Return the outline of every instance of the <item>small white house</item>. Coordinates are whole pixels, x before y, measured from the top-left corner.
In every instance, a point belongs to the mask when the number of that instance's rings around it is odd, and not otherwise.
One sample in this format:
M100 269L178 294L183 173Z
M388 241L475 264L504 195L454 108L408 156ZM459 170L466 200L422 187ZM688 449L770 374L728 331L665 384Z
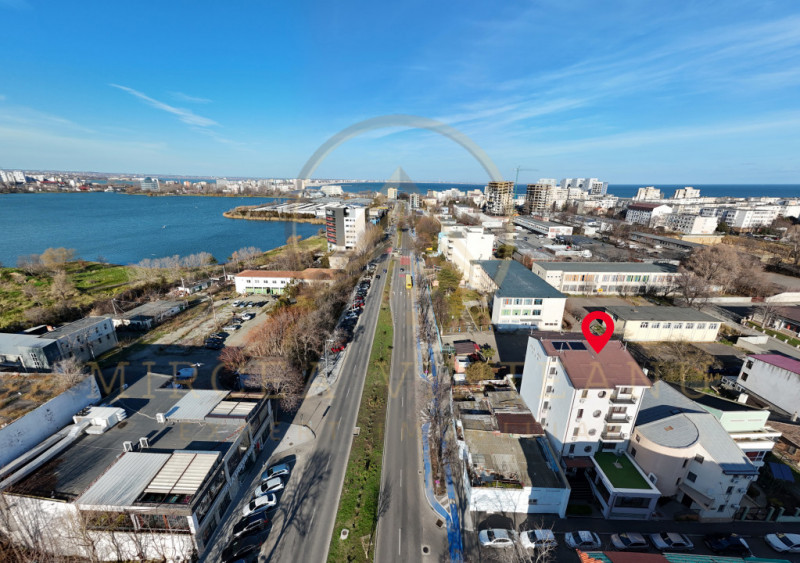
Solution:
M715 317L688 307L648 306L609 306L604 308L610 315L614 321L614 333L622 336L623 340L634 342L684 341L691 342L715 342L719 331L720 323Z
M800 410L800 360L779 354L758 354L748 356L745 361L737 378L726 378L726 382L736 390L746 393L756 400L789 416L797 414Z
M309 268L302 271L245 270L237 274L234 279L237 293L242 294L254 293L259 294L282 294L287 287L294 283L332 283L338 271L331 269Z

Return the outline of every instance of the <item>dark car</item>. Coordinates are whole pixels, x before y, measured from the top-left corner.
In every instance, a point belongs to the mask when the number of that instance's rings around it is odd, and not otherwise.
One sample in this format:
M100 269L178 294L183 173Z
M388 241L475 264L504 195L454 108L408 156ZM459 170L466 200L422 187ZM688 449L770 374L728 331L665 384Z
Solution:
M732 555L743 557L752 557L752 553L747 542L740 536L734 533L716 533L704 536L704 543L710 550L716 554Z
M232 530L232 537L237 538L265 530L271 525L272 520L271 516L265 513L257 513L257 514L244 518L237 523Z
M222 558L224 562L232 562L251 554L260 550L261 546L266 539L268 531L264 531L254 534L242 536L233 540L225 549L222 554Z
M223 348L224 344L222 340L218 339L208 339L205 344L205 348L213 350L219 350Z

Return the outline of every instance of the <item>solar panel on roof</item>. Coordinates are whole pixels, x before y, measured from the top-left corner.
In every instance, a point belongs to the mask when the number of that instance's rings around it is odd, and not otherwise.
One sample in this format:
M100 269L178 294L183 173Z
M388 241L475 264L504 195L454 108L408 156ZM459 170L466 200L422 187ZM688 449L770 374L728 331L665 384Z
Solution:
M569 345L567 342L561 341L555 341L551 343L553 346L555 350L560 351L567 350L569 349Z
M578 351L582 350L586 350L586 346L581 342L571 342L569 343L570 349Z

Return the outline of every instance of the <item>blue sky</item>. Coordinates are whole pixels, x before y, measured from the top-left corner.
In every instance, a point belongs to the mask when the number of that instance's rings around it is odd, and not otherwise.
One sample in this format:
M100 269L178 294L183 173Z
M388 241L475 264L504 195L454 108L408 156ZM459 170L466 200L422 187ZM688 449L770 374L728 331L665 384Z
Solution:
M194 175L294 177L312 153L331 135L362 120L386 114L411 114L441 120L466 134L485 150L508 179L517 165L536 170L520 172L520 183L542 177L595 176L613 183L799 183L800 174L800 3L794 1L616 2L577 1L439 2L409 0L402 2L77 2L0 0L0 168L85 170ZM462 147L433 132L397 128L369 132L338 147L318 168L315 177L386 179L399 165L415 180L485 182L484 170Z

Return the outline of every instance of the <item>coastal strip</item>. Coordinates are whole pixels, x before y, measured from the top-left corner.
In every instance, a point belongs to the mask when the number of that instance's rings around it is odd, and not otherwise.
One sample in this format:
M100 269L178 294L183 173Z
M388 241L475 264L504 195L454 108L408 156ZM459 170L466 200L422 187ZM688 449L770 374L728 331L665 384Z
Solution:
M239 206L235 208L224 212L223 216L230 219L238 219L262 221L289 221L302 223L321 224L325 223L324 219L314 216L289 213L290 214L282 214L276 211L261 210L257 212L255 209L263 206Z

